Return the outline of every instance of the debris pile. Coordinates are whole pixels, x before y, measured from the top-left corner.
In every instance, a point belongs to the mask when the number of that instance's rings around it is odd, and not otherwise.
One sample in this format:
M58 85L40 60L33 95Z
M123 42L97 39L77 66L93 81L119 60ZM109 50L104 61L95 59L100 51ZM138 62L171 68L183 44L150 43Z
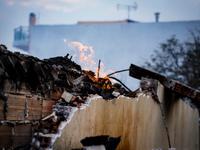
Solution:
M1 138L0 148L11 149L51 149L57 137L60 136L64 127L71 119L75 111L86 106L90 101L92 96L96 94L103 97L104 100L116 98L120 95L124 95L130 97L137 97L142 92L153 97L152 98L160 104L157 94L158 82L159 81L166 87L175 92L193 99L199 100L200 92L154 72L132 65L125 71L129 71L131 77L141 79L141 90L132 91L126 87L123 83L114 77L110 77L113 73L103 78L98 76L96 77L94 72L82 70L80 66L73 62L69 56L61 57L57 57L41 60L35 57L22 54L18 52L13 53L7 50L6 46L0 44L0 128L0 140ZM114 149L108 145L115 141L114 147L116 148L120 141L120 137L114 138L106 136L101 136L107 141L103 144L105 149ZM119 83L112 84L110 79L116 79ZM88 138L93 140L100 137L94 137L92 138ZM88 140L81 141L84 147L85 146L83 142Z
M195 101L200 101L200 91L199 91L188 86L184 84L178 82L172 79L166 77L162 75L147 69L139 67L135 65L131 64L130 68L129 69L129 75L133 77L141 80L143 77L146 78L153 79L158 81L165 87L169 89L173 92L177 93L182 97L187 97Z
M92 94L97 94L101 96L106 100L116 98L121 94L125 95L130 93L119 83L112 84L108 77L102 78L96 78L94 72L82 70L80 66L73 62L69 56L61 57L57 57L41 60L35 57L22 54L18 52L13 53L7 50L6 46L0 44L0 105L2 113L0 117L1 124L0 129L4 126L10 129L5 131L10 133L10 136L4 141L11 141L10 144L0 144L0 148L10 148L12 147L17 148L22 147L31 148L52 148L56 135L59 136L61 131L59 130L63 122L69 121L74 111L82 106ZM16 141L15 137L17 132L16 128L27 128L28 131L26 137L27 138L26 142L22 142L23 138ZM138 94L131 94L135 96Z

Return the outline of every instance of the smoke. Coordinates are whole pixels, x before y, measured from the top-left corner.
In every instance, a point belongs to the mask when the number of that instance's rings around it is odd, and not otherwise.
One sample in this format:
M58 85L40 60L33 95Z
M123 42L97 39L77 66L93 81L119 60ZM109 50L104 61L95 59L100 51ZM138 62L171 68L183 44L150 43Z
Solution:
M83 45L79 42L71 42L69 45L69 47L73 50L74 50L73 58L74 60L78 59L79 63L81 64L83 69L86 70L93 70L94 72L95 67L94 69L94 65L96 65L96 63L94 61L95 53L91 46L85 46Z
M84 46L82 43L78 42L72 42L68 44L68 46L69 48L74 51L73 56L73 61L77 62L81 65L82 69L86 70L90 70L96 73L97 73L98 69L98 64L96 64L94 60L95 56L95 52L91 46ZM100 67L99 77L106 77L107 74L114 72L113 70L108 70L104 71L106 67L104 65L101 60ZM67 40L65 39L62 40L66 43L67 43Z

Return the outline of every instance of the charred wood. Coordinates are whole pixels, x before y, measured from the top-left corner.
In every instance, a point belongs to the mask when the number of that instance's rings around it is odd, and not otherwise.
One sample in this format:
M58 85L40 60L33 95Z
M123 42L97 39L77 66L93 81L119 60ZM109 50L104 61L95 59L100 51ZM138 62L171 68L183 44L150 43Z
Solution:
M0 50L0 83L1 81L0 90L4 92L5 80L9 80L12 87L11 91L15 88L19 90L20 91L22 87L22 83L26 84L26 89L30 91L32 93L39 93L43 95L44 95L47 90L53 89L54 84L59 87L67 87L71 86L71 81L81 76L82 72L81 67L73 62L68 57L68 55L64 57L58 57L42 60L39 59L35 57L22 54L18 53L13 53L7 50L7 49L4 45L0 45ZM15 87L13 83L13 81L16 85ZM61 79L62 83L58 81L60 81Z
M168 78L164 76L150 70L136 66L136 65L131 64L130 68L129 69L129 75L133 77L141 80L142 77L158 80L163 86L173 91L174 92L181 94L183 96L190 98L194 100L200 101L200 91L194 89L184 84L178 82L174 80Z

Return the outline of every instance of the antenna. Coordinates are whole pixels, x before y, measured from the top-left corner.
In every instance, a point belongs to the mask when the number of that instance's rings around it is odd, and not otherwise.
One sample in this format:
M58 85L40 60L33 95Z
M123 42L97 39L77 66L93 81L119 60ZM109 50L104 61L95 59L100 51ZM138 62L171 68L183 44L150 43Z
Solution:
M134 2L134 5L127 5L121 4L117 4L117 8L119 11L120 7L122 9L127 9L128 11L128 21L130 18L130 12L131 10L135 11L136 10L138 6L136 5L138 4Z

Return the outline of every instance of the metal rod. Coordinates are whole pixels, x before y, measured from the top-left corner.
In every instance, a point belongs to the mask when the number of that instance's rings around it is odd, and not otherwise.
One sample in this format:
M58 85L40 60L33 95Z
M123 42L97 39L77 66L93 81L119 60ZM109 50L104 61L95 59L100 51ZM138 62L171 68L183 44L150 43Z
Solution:
M119 82L130 92L132 92L129 88L118 79L114 77L108 77L115 80Z
M129 69L123 69L125 70L120 70L109 74L107 75L108 77L114 74L121 72L129 71Z
M101 61L100 59L99 61L97 74L97 78L99 78L100 67Z

